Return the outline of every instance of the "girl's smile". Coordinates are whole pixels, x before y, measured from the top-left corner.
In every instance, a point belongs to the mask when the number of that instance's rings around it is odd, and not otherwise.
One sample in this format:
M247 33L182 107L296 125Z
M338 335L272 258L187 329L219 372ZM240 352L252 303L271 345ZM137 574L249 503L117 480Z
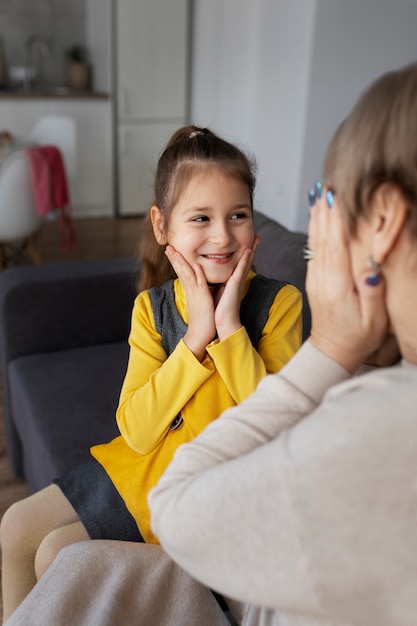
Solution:
M233 255L233 253L228 253L226 254L212 254L202 255L203 257L212 261L216 263L221 264L228 263L231 258Z

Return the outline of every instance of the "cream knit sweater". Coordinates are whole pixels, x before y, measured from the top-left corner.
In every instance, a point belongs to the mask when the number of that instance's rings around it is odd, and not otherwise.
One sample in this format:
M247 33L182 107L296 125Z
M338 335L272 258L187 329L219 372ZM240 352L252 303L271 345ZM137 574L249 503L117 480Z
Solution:
M346 371L307 342L279 374L268 376L245 402L225 413L192 442L179 448L171 465L149 497L154 530L168 554L191 575L212 588L240 601L241 623L248 625L347 624L366 626L415 626L417 622L417 368L406 363L351 378Z

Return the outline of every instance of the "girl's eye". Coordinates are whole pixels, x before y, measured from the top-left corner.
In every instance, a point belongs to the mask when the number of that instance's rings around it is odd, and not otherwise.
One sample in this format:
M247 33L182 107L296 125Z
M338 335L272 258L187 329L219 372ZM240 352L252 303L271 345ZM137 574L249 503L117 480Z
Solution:
M193 223L194 222L200 223L206 221L208 221L208 217L206 216L198 216L192 219Z
M246 212L241 212L234 213L231 218L233 220L243 219L247 219L249 216L250 215Z

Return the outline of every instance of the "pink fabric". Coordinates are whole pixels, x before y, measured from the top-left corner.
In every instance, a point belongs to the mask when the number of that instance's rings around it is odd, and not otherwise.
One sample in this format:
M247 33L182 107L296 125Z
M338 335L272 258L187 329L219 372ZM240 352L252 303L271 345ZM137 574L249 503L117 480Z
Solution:
M28 156L30 168L32 186L38 215L44 216L53 209L51 193L51 177L48 163L43 154L41 148L27 148L26 152Z
M60 210L61 247L63 251L72 250L74 243L74 236L68 186L64 162L60 151L56 146L50 145L26 148L29 161L32 186L38 215L44 216L54 209Z

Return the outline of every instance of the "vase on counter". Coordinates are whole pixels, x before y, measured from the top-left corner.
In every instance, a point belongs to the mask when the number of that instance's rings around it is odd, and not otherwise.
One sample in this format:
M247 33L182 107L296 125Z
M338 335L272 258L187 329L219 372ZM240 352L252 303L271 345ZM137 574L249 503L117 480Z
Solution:
M67 65L67 86L71 89L81 91L86 91L90 90L91 82L91 78L90 80L91 73L89 64L82 62L69 62Z
M66 76L67 86L71 89L77 91L87 91L91 89L91 67L87 60L87 56L85 48L82 46L77 44L68 49L66 53L67 61Z

